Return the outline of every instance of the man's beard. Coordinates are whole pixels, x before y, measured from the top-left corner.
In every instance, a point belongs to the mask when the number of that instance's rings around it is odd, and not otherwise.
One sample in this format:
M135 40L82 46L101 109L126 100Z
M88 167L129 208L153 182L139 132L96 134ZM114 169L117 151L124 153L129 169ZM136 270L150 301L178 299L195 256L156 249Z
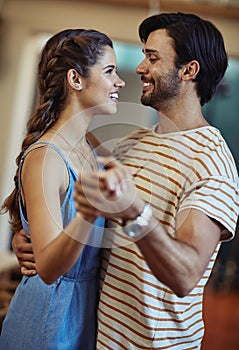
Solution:
M141 103L146 106L149 106L153 108L158 110L160 107L171 102L169 101L178 95L180 90L180 81L181 81L178 75L178 70L179 69L175 68L169 73L163 74L159 76L156 82L155 82L153 91L149 94L148 95L144 94L141 97Z

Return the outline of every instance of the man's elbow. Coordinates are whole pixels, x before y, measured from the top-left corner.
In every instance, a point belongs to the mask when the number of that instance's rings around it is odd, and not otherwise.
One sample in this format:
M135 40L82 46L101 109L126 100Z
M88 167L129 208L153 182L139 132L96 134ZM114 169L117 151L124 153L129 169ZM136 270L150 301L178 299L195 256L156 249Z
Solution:
M196 286L198 282L199 278L193 278L189 276L185 276L184 278L176 279L174 280L172 285L171 288L174 293L180 298L183 298L189 295L189 294Z
M176 295L180 298L183 298L189 295L189 294L192 290L195 287L188 286L182 285L184 286L180 286L176 288L173 290Z

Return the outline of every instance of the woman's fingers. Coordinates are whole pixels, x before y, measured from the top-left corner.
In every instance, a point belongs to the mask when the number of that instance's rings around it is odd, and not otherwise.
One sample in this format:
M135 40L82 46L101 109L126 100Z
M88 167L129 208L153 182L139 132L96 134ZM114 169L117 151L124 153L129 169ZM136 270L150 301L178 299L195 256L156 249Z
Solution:
M120 195L124 185L126 181L131 181L132 177L132 174L131 169L123 165L118 161L112 157L101 157L97 159L99 160L98 161L105 166L106 171L101 171L99 175L103 187L112 193L116 192L115 193L116 195ZM104 187L103 185L104 182Z

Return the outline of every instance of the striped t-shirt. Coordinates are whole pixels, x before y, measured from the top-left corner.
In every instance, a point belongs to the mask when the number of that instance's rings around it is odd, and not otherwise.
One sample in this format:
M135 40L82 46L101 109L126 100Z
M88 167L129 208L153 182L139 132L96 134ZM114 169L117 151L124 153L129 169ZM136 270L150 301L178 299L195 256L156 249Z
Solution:
M231 239L234 235L239 209L238 188L238 175L232 155L220 133L216 128L209 126L201 128L161 135L154 132L154 128L136 130L118 143L114 154L124 164L134 169L134 179L139 196L151 204L154 214L169 235L175 236L175 231L177 216L180 211L189 208L194 208L203 212L223 225L221 240ZM129 350L134 349L167 349L174 350L199 349L204 332L204 326L202 318L202 305L203 291L212 269L218 251L219 245L213 255L205 272L195 288L185 298L179 298L153 275L136 244L128 241L118 224L117 221L108 224L115 233L114 237L117 241L112 249L105 249L103 256L101 277L102 287L98 315L98 334L97 349Z

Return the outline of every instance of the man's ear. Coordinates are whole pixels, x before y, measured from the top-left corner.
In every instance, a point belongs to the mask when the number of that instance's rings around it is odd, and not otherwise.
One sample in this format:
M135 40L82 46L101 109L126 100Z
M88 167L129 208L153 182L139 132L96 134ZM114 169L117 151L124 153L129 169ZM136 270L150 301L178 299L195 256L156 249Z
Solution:
M76 90L82 90L82 80L80 74L74 69L69 69L67 73L67 80L69 84L71 87L72 88Z
M186 64L182 68L181 78L184 80L190 80L195 79L200 69L200 66L198 61L194 60Z

